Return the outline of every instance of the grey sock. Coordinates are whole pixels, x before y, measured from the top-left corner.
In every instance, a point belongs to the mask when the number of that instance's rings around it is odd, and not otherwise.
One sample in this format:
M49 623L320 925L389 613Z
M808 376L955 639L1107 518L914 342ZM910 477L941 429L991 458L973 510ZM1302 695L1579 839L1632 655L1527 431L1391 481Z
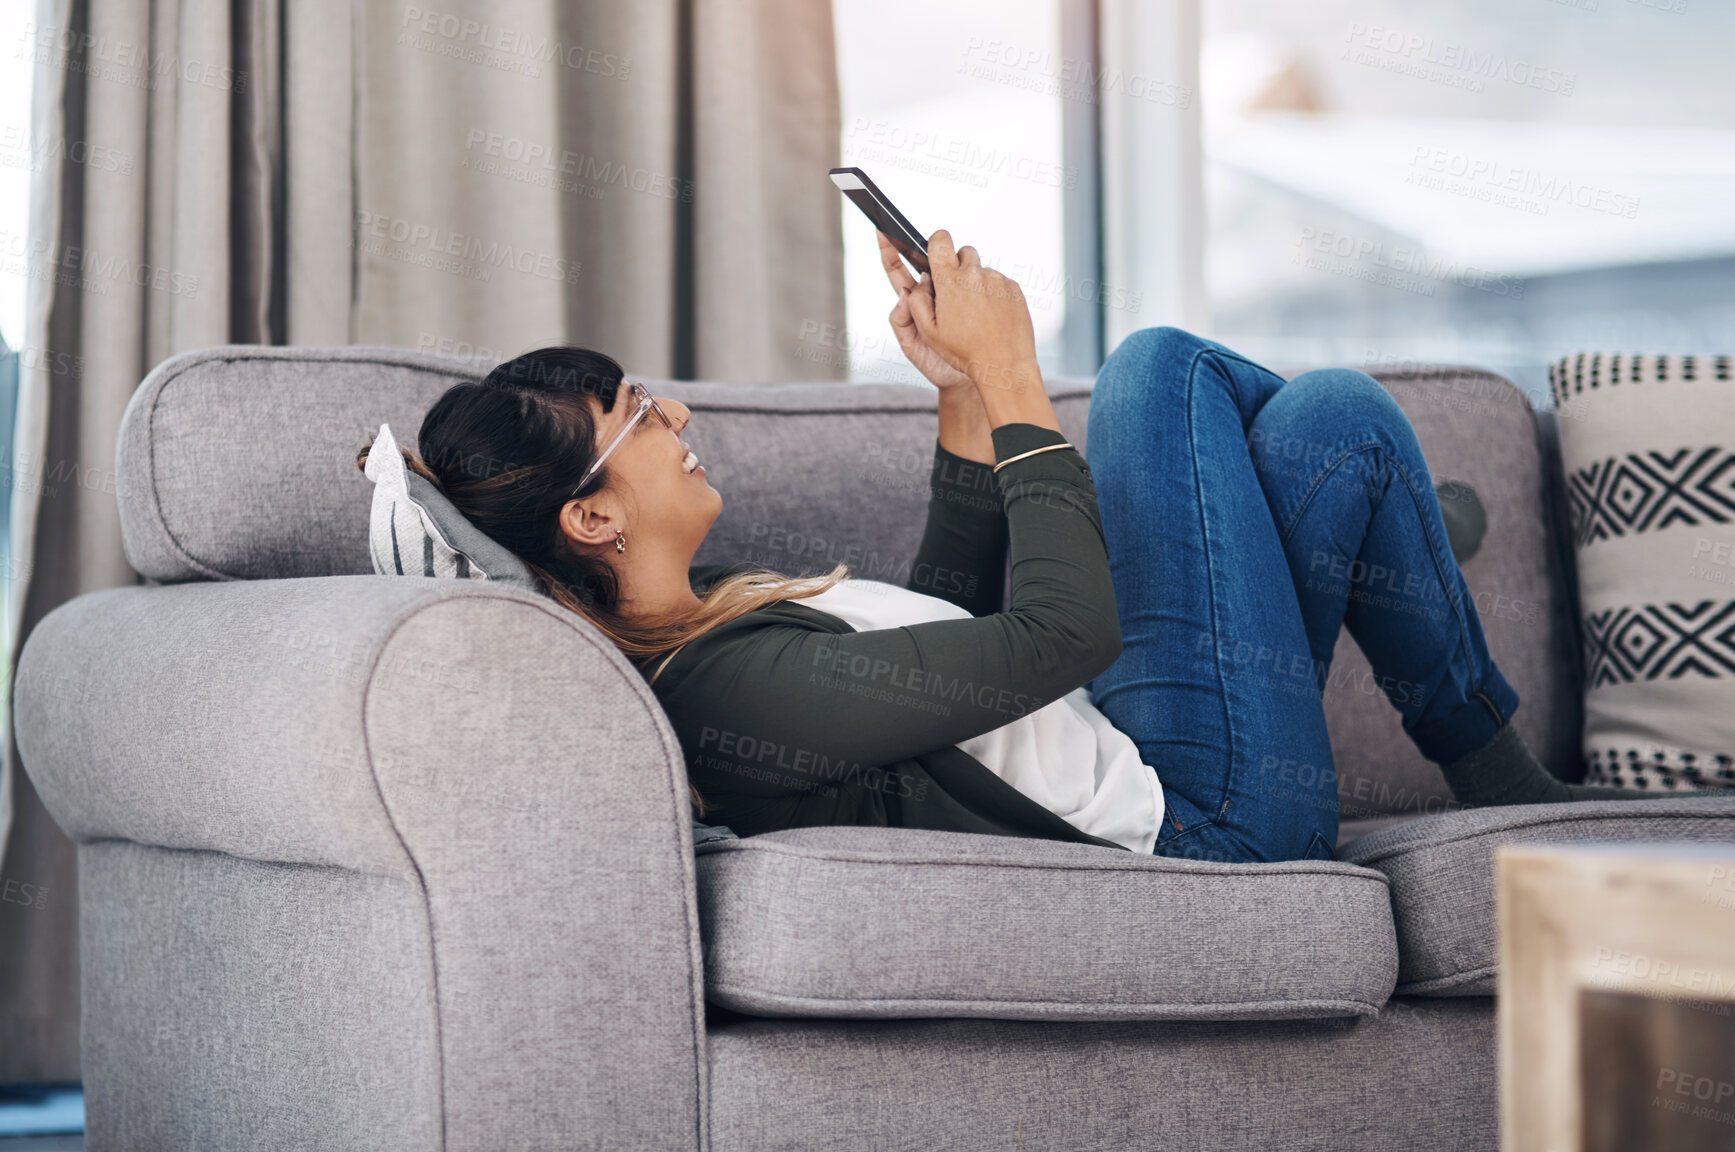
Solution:
M1651 794L1631 790L1570 784L1557 780L1542 766L1509 721L1499 729L1489 743L1440 768L1456 800L1464 807L1474 807L1566 802L1584 800L1616 800L1652 798Z

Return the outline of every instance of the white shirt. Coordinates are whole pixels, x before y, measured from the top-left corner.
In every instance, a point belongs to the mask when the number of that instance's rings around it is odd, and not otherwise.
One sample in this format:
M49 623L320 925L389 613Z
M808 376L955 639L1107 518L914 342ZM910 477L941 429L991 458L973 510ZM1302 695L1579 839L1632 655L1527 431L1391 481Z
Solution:
M1152 854L1164 811L1164 793L1155 771L1142 763L1135 744L1095 708L1087 688L1082 686L1047 705L995 729L956 744L1020 792L1080 830L1144 854ZM793 601L839 617L858 631L879 630L932 621L970 618L970 612L948 601L880 581L847 578L825 592Z

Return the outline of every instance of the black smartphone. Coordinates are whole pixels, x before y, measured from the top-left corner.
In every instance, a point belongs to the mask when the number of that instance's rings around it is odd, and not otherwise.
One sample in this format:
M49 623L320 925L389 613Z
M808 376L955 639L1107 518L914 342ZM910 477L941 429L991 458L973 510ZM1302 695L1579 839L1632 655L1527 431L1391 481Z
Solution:
M830 176L835 185L862 211L882 234L886 235L896 249L918 272L929 272L926 240L859 167L841 167L830 169Z

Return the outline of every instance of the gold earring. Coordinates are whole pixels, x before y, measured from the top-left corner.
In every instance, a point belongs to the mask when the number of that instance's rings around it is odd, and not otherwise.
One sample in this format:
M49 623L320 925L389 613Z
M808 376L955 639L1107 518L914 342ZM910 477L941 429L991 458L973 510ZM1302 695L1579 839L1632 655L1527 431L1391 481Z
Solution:
M618 554L623 554L626 550L626 544L623 532L617 528L617 538L615 543L615 547Z

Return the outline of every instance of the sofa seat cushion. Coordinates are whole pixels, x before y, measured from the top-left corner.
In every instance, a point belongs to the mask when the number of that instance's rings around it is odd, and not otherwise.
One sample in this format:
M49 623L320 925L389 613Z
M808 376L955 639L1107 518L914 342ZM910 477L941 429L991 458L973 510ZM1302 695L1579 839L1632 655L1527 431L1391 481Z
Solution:
M697 862L708 997L735 1012L778 1017L974 1017L1020 1020L1155 1020L1268 1019L1377 1014L1396 979L1396 944L1385 880L1378 872L1334 862L1308 861L1238 865L1171 859L1058 841L901 829L839 827L790 830L703 846Z
M1369 834L1338 849L1337 859L1379 870L1388 877L1401 957L1397 991L1399 995L1485 996L1494 994L1496 959L1493 855L1500 844L1533 842L1735 840L1735 797L1710 794L1663 799L1600 801L1474 809L1417 819Z

